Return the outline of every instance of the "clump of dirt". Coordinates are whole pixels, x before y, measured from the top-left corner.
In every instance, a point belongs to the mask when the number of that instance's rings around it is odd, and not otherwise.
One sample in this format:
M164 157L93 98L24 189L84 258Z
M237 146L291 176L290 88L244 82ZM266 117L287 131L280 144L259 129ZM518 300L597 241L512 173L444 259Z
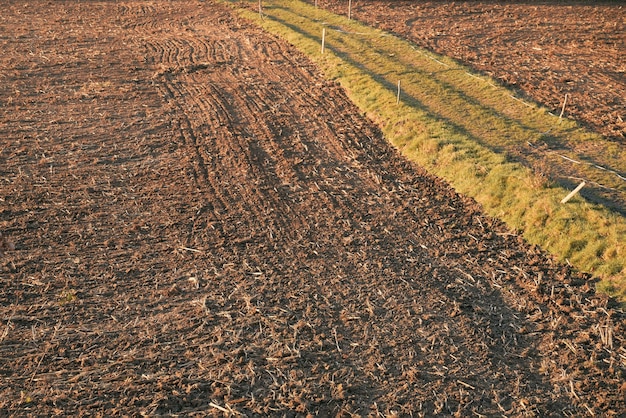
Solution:
M15 247L14 243L8 240L7 237L3 236L1 232L0 235L0 256L2 256L6 250L13 250L16 248Z
M626 378L626 317L609 298L594 293L592 280L556 262L480 211L478 205L402 158L334 83L325 81L314 66L292 47L233 15L226 7L209 1L47 2L8 2L2 12L2 45L0 97L0 231L14 245L0 259L0 409L11 415L151 415L338 416L379 414L415 416L484 415L620 415L626 408L623 383Z

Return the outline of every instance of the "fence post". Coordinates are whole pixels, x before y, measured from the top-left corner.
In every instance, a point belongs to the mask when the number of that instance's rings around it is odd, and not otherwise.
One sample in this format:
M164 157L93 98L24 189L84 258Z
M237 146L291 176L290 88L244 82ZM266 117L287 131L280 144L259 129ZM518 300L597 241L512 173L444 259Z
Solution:
M397 99L396 104L399 104L400 100L401 86L401 82L402 81L398 80L397 89Z

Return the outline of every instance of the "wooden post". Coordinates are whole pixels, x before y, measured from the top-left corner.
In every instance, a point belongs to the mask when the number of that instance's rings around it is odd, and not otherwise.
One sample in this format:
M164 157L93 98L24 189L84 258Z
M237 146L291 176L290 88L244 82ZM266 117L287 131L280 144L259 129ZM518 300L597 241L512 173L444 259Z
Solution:
M262 19L263 18L262 7L262 0L259 0L258 5L259 15Z
M564 113L564 112L568 97L568 93L566 93L565 96L561 112L559 118L559 123L561 123L562 117Z
M348 19L351 20L351 8L352 0L349 0L348 9Z
M326 29L324 27L322 31L321 49L321 54L324 54L325 44Z
M586 181L582 181L575 189L564 198L563 197L562 201L559 203L564 204L568 201L586 185Z
M401 87L401 83L399 79L398 81L397 88L397 99L396 104L399 104L400 100Z

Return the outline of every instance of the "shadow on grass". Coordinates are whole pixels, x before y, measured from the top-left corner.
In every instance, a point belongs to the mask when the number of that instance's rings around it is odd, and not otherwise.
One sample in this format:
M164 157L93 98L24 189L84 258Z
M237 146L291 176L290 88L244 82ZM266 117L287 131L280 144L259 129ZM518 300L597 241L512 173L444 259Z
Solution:
M423 113L430 119L444 125L449 131L451 137L459 135L490 150L545 176L551 181L566 189L571 189L574 178L590 178L589 174L582 171L570 164L565 165L552 161L541 151L530 148L519 151L520 146L524 141L516 136L521 135L527 140L539 140L550 144L550 148L566 151L572 151L562 139L541 129L526 124L503 113L495 107L486 105L474 97L450 83L436 78L437 74L460 70L447 68L436 71L428 71L420 69L398 57L392 56L386 51L372 46L370 49L381 55L388 55L387 59L396 67L404 67L408 69L404 74L417 74L429 83L444 92L446 97L452 97L476 114L483 115L478 119L499 123L511 128L512 132L504 140L505 144L496 144L475 132L480 129L491 129L482 127L476 128L476 122L469 119L466 125L451 117L454 108L445 112L437 111L406 89L401 92L401 99L403 103ZM325 41L325 48L350 66L357 68L383 88L392 92L397 89L397 85L389 80L381 71L377 71L374 64L355 59L353 53L347 52L336 45L339 43L349 47L349 42L342 40L329 41L328 36ZM592 178L581 194L585 199L603 206L622 215L626 215L626 199L623 191L602 186L602 179ZM321 45L321 35L315 35L285 20L266 12L264 16L296 33ZM275 9L293 14L292 10L273 4L267 11ZM348 40L360 44L360 48L370 48L365 40ZM336 25L325 26L338 32L346 32ZM591 158L584 158L589 165L601 165ZM314 23L313 19L303 15L295 15ZM444 99L433 99L445 104ZM538 167L549 168L538 172ZM562 172L567 172L568 176L563 176ZM392 73L397 76L397 72Z

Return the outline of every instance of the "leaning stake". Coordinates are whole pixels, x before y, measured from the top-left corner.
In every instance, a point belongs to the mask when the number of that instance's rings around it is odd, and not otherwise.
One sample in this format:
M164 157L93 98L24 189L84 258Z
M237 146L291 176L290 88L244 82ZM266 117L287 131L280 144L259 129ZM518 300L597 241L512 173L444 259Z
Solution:
M565 96L564 101L563 103L561 112L559 116L559 124L561 123L562 119L564 113L568 98L568 93L566 93Z
M582 181L575 189L564 198L563 197L562 201L559 203L564 204L568 201L586 185L586 181Z

